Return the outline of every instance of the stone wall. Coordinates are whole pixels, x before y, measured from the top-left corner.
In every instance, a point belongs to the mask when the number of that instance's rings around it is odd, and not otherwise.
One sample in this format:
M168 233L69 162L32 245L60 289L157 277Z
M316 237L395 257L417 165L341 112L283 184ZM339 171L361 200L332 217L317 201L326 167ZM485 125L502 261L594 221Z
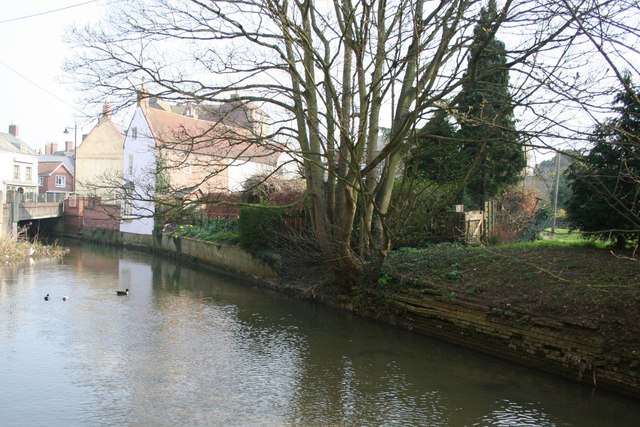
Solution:
M83 228L81 239L99 243L104 243L123 246L141 250L159 253L173 257L185 259L221 271L234 273L239 276L269 281L276 279L277 275L271 267L242 250L236 245L219 242L206 242L183 237L175 238L170 234L164 234L157 238L153 236L121 232L116 230L96 228Z
M183 237L179 238L174 238L169 234L163 234L161 244L161 248L170 252L209 264L222 269L229 270L258 278L271 280L277 277L276 273L267 265L249 254L235 245L217 242L211 242L201 241Z

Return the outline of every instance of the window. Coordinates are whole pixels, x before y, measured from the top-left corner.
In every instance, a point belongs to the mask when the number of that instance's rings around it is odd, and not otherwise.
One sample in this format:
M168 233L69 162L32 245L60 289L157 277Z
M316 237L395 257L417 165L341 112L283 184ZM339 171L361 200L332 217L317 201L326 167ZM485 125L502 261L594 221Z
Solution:
M66 177L63 175L56 175L55 178L55 186L59 188L62 187L63 189L66 185Z
M135 140L136 138L137 140L137 127L132 127L131 130L131 138Z
M44 177L40 176L38 178L38 184L39 186L43 186L44 184Z
M122 209L122 216L125 217L131 217L132 215L133 209L133 205L131 200L127 198L123 200Z
M20 178L20 166L18 165L14 165L13 176L14 179L19 180Z
M127 218L132 216L133 210L133 205L132 196L135 192L135 184L131 181L125 181L123 185L122 192L118 195L121 200L121 213L123 218Z
M128 166L129 176L130 178L133 177L133 161L134 157L133 154L129 154L128 159Z
M31 181L32 179L32 167L28 166L26 168L26 179L27 181Z

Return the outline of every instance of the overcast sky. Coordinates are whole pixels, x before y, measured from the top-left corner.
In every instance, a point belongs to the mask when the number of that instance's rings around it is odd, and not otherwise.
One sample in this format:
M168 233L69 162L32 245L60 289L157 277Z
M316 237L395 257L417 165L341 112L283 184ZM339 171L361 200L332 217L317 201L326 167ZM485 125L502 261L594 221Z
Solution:
M63 41L64 33L72 24L81 25L100 19L108 0L22 0L18 1L3 1L0 10L0 90L0 131L7 132L10 124L18 124L20 137L34 149L43 149L46 142L62 142L66 140L63 132L66 126L73 126L85 106L77 104L79 96L70 86L62 83L64 78L62 68L63 60L74 53ZM93 123L78 122L78 144L83 133L91 130ZM67 139L73 141L73 128Z

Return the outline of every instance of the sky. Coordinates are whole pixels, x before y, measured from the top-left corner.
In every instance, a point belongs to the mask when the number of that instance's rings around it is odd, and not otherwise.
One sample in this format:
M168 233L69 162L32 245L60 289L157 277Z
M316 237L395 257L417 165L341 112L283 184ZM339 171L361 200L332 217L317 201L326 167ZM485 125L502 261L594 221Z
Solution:
M73 87L62 82L72 76L64 76L62 66L65 59L73 56L73 49L62 41L71 24L81 26L98 20L104 13L108 0L22 0L3 2L0 12L0 120L0 131L6 133L10 124L18 125L19 137L34 149L43 151L46 142L57 142L61 148L64 141L73 141L74 128L77 122L77 140L79 145L83 133L88 133L96 122L79 121L85 108L79 101L80 95ZM70 132L66 137L63 132L67 126Z

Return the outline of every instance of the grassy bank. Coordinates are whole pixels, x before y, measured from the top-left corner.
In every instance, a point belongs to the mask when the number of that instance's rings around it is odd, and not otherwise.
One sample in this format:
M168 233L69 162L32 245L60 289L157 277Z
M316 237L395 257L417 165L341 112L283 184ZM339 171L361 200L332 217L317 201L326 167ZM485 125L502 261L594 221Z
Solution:
M427 293L448 301L460 300L484 306L510 310L521 315L541 316L591 327L597 324L611 342L627 342L640 347L640 261L629 252L617 252L585 242L542 241L533 244L498 247L466 247L454 245L441 245L423 249L401 249L392 253L385 265L377 286L390 292Z

